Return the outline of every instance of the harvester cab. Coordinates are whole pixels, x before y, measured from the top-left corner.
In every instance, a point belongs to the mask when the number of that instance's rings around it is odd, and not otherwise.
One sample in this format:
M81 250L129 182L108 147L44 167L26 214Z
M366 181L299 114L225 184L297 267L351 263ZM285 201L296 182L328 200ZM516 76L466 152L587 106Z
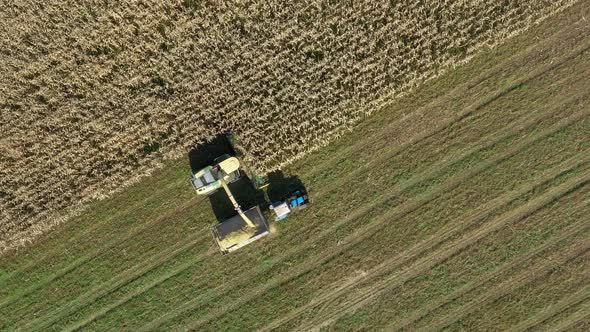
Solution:
M213 193L222 186L222 181L230 183L235 181L241 177L240 166L239 160L226 154L225 154L215 159L214 165L205 167L192 175L191 178L191 183L199 195L203 195L204 194L209 195Z

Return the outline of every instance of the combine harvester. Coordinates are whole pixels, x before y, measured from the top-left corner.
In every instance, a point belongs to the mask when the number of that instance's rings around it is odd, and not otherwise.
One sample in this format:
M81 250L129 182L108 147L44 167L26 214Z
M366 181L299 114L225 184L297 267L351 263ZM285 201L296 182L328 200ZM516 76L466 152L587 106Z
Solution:
M222 253L226 254L232 252L269 234L270 229L267 221L259 206L254 206L244 212L230 190L229 184L241 178L243 173L240 160L236 157L225 154L215 159L214 164L200 170L191 176L191 183L199 195L211 195L219 189L223 188L238 215L236 215L216 225L212 229L213 238L219 247ZM281 220L287 217L293 210L306 208L309 199L303 190L298 190L290 194L285 201L274 202L268 207L276 213L276 220ZM256 176L256 181L253 181L255 188L262 189L269 185Z

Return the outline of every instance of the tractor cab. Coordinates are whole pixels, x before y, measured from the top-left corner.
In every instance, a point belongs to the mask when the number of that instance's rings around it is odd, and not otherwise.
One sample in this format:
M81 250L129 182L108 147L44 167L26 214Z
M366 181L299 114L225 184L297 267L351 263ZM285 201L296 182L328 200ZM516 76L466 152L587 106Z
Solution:
M272 203L269 208L275 212L275 220L278 221L287 218L293 211L305 209L308 205L309 201L308 196L303 190L296 190L288 195L284 200Z

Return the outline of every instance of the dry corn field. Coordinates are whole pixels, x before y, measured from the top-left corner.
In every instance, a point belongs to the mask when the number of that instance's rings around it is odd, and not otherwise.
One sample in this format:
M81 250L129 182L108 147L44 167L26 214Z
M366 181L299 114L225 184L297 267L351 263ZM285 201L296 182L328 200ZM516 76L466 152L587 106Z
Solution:
M7 81L15 87L2 89L12 106L1 116L12 125L3 124L3 145L12 147L3 167L3 212L6 246L18 243L19 222L46 222L41 210L25 209L27 200L56 215L98 193L106 194L128 176L142 179L87 207L31 244L0 255L0 331L442 331L590 331L590 1L580 1L566 8L566 3L526 1L484 3L458 2L441 3L439 12L427 1L398 4L399 21L408 14L407 25L385 21L381 28L353 22L385 14L369 4L318 5L272 7L272 1L253 11L254 4L226 7L209 3L205 9L190 1L171 9L149 7L106 10L96 4L84 10L96 14L76 21L83 11L72 5L46 16L49 27L66 15L72 26L64 36L47 29L32 35L47 36L46 55L26 69L29 79ZM217 218L211 200L197 195L188 183L186 149L217 131L232 129L243 134L261 170L295 159L281 169L286 176L298 176L312 199L308 208L272 224L272 234L227 255L220 255L209 233ZM440 30L470 37L452 38L426 28L403 41L394 36L416 25L433 26L433 14L440 15L436 22L449 22ZM360 34L366 28L388 41L362 59L348 58L371 43ZM14 66L37 53L21 51L8 58ZM287 48L290 42L311 43L316 53ZM530 28L490 48L476 49L526 27ZM66 51L53 48L68 42L81 58L67 58ZM81 35L104 44L87 53ZM395 53L427 60L423 63L396 60ZM137 28L120 23L131 15L142 22ZM445 51L422 56L430 42ZM463 65L441 72L446 67L470 57ZM37 29L35 23L5 26ZM23 133L28 129L36 138L31 144ZM236 21L229 13L251 13ZM453 43L471 44L458 53ZM17 42L4 53L27 46ZM548 13L555 13L537 24L530 24ZM275 142L270 153L265 152L267 141ZM271 157L282 149L284 160ZM31 4L22 9L42 13ZM392 46L395 40L414 47ZM257 10L269 16L254 19ZM147 174L156 162L163 166ZM73 29L91 23L95 28ZM27 92L33 82L40 88Z
M1 8L0 111L0 251L21 246L73 215L95 199L101 199L151 173L164 160L185 156L190 148L223 131L240 134L250 163L261 172L277 169L334 140L367 115L420 84L465 61L485 47L496 44L576 2L564 0L532 0L510 1L485 0L437 1L311 1L307 2L261 1L18 1L5 4Z

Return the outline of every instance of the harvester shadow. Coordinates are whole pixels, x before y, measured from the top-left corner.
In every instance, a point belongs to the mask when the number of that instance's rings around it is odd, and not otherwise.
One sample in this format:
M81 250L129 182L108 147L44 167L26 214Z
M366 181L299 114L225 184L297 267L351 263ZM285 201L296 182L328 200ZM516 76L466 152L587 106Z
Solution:
M267 180L267 185L264 190L255 188L250 179L245 175L236 181L228 185L236 200L240 205L243 210L247 210L258 205L263 212L268 210L271 203L287 200L292 193L297 190L305 192L306 188L298 176L286 176L280 171L276 171L269 174ZM209 196L209 200L215 215L218 221L222 222L238 214L234 209L232 204L224 190L220 189Z
M235 155L235 152L226 134L219 134L212 139L199 145L188 152L188 157L192 173L194 173L203 168L214 163L214 159L224 154Z
M227 185L242 209L245 211L255 206L259 206L262 211L267 211L270 204L281 201L285 201L293 192L298 190L305 192L305 187L298 176L287 176L281 171L276 171L268 174L266 178L266 184L260 189L255 186L253 181L245 174L235 181ZM217 158L225 154L232 155L237 155L231 143L229 136L224 132L205 142L187 152L192 174L208 166L215 164ZM221 188L207 196L217 220L221 222L233 217L237 214L232 204L225 191Z

